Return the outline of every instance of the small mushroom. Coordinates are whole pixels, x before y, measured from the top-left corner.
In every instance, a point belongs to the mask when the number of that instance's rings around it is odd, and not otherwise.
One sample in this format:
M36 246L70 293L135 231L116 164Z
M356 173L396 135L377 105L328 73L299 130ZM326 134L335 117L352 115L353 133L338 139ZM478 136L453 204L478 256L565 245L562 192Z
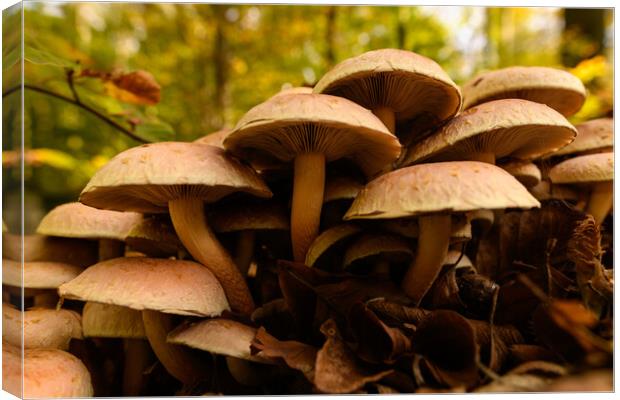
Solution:
M3 340L14 346L21 347L25 349L40 348L54 348L67 351L71 339L83 339L80 315L74 311L63 309L52 309L36 308L22 312L10 305L3 303L2 308Z
M183 245L194 258L213 272L222 285L233 310L249 315L254 308L254 303L245 280L228 253L219 242L209 226L204 210L204 203L213 203L235 192L243 192L260 197L271 197L271 192L252 169L233 158L220 148L199 143L161 142L132 148L118 154L94 175L80 195L81 202L96 208L154 213L169 212L175 229Z
M499 166L508 172L512 175L522 184L528 189L535 186L541 182L541 172L537 166L534 163L525 161L510 161L512 162L503 163Z
M548 67L514 66L480 74L463 85L463 109L467 109L486 102L499 99L523 99L545 104L567 117L571 116L577 112L585 102L586 92L584 85L577 77L566 71Z
M254 107L243 116L224 143L227 150L253 164L269 162L294 163L294 175L291 218L291 236L294 259L301 262L305 259L308 248L318 234L324 193L326 163L338 159L347 157L357 163L368 177L375 175L398 157L401 147L398 141L372 113L360 106L343 98L321 94L282 94Z
M122 338L123 342L124 355L123 378L123 396L139 396L143 385L143 373L148 368L150 350L142 318L141 312L130 308L116 305L92 302L86 302L82 311L83 337L116 338Z
M614 126L613 119L609 118L599 118L575 125L578 134L574 141L567 146L551 154L548 158L552 158L569 155L575 156L606 152L612 152L613 148Z
M591 190L586 211L593 216L599 226L603 221L609 212L613 204L613 189L614 157L614 153L598 153L589 155L579 156L562 162L553 167L549 173L549 177L554 184L570 184L576 187L587 188Z
M367 52L343 61L325 74L315 85L314 92L334 95L349 99L373 111L392 133L396 134L396 122L414 121L418 134L453 117L459 110L461 103L461 94L459 88L435 61L410 51L395 49L381 49ZM411 137L402 141L407 145L415 138Z
M37 228L37 233L48 236L99 240L99 261L119 257L124 256L125 246L124 239L134 225L142 219L142 215L134 212L122 212L96 209L77 202L58 205L44 216Z
M195 143L199 143L209 145L215 146L224 149L223 142L226 137L231 131L231 129L225 128L220 130L206 135L194 141Z
M4 390L16 396L26 398L50 398L93 397L93 390L90 374L85 366L78 358L67 352L57 349L29 349L23 350L3 340L2 349L2 386Z
M173 256L180 258L186 252L175 231L171 221L167 215L152 215L141 220L133 226L125 238L125 242L131 250L140 252L152 257L160 257L165 258Z
M385 277L389 279L392 265L400 263L409 264L414 257L414 253L411 249L411 245L408 241L401 237L393 234L371 233L366 233L356 239L347 249L344 255L343 266L345 269L356 270L363 264L371 263L372 272L378 277Z
M3 257L15 261L21 261L23 248L23 262L38 261L50 261L71 264L82 267L90 266L98 261L98 244L94 241L86 241L82 239L53 237L35 234L22 236L18 234L4 233L2 236L2 249Z
M229 308L223 289L212 273L207 269L195 262L137 257L127 257L104 261L90 267L74 279L59 287L59 295L64 298L118 305L141 311L146 335L151 346L158 358L172 376L187 384L195 383L204 377L205 371L194 355L166 342L166 336L173 329L171 315L202 316L217 316Z
M419 304L437 276L448 251L451 229L451 213L460 213L480 209L501 209L509 207L528 208L541 206L515 178L500 168L490 164L473 161L462 161L418 165L393 171L373 180L362 190L345 216L345 220L362 219L390 219L408 217L419 217L419 230L418 249L415 260L407 271L401 285L406 293L415 303Z
M495 164L496 160L506 157L525 160L535 159L558 150L573 141L576 135L576 130L561 114L545 105L525 100L513 99L504 99L481 104L465 111L449 121L437 132L425 139L412 145L401 163L401 167L426 162L464 160L481 161Z

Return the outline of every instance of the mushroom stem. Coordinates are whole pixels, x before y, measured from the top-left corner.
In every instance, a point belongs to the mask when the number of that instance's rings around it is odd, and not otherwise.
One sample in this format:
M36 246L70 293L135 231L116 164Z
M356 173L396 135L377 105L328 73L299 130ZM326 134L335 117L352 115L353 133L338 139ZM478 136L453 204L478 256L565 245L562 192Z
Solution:
M591 214L599 226L601 225L611 209L613 202L613 181L606 181L604 182L596 183L593 188L589 198L586 213Z
M167 343L167 335L173 329L171 316L157 311L147 310L142 310L142 317L147 338L154 352L159 360L168 372L175 378L185 384L193 384L205 378L204 368L202 368L198 359L185 347L178 345Z
M149 348L147 342L142 339L129 339L127 338L123 340L124 354L123 389L123 396L139 396L141 392L143 381L143 373L147 368L149 360Z
M125 243L122 241L114 239L99 239L99 261L103 261L115 258L124 256L125 248Z
M254 254L255 232L254 230L242 230L239 234L236 247L235 262L240 271L243 276L247 276L248 271Z
M487 163L495 165L496 163L496 158L494 153L484 153L480 152L482 153L473 153L466 158L470 161L478 161Z
M260 385L262 378L257 372L259 372L252 364L251 362L241 359L233 357L228 356L225 357L227 366L230 373L235 380L243 385L248 386L256 386Z
M298 155L295 160L294 174L294 184L291 217L291 236L294 258L298 262L304 262L307 251L318 234L324 193L325 177L325 156L321 153L304 153Z
M169 211L175 229L182 243L193 258L210 269L222 285L231 308L245 315L250 315L255 306L245 279L226 250L219 242L212 230L208 226L205 215L203 200L196 198L181 198L169 201Z
M55 308L59 300L59 297L56 291L50 290L52 291L45 291L35 295L33 305L34 307L49 308Z
M373 114L379 118L392 134L395 134L395 115L394 110L388 107L382 106L376 108L372 110Z
M417 253L414 261L407 271L401 285L406 294L413 299L417 307L438 275L440 271L447 254L450 241L451 225L451 219L450 215L431 215L419 217L419 235Z

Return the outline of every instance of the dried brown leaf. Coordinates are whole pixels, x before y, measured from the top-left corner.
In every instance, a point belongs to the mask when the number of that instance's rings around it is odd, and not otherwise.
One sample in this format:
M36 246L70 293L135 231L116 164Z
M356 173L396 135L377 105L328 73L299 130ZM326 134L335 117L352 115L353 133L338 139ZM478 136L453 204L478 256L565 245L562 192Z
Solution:
M253 354L257 354L263 357L270 358L275 360L280 359L286 363L291 368L301 371L310 382L314 382L315 365L317 354L317 349L304 343L296 341L281 341L272 336L261 326L258 330L251 344L251 349Z
M375 382L392 373L392 370L382 371L373 371L371 368L364 365L356 358L355 354L347 345L342 338L334 320L331 319L326 321L321 327L321 331L327 339L317 355L315 370L315 378L314 383L318 390L325 393L351 393L359 390L368 383Z
M109 95L119 100L124 102L145 105L153 105L159 103L161 96L161 88L150 72L139 70L128 73L114 73L105 84L106 89Z

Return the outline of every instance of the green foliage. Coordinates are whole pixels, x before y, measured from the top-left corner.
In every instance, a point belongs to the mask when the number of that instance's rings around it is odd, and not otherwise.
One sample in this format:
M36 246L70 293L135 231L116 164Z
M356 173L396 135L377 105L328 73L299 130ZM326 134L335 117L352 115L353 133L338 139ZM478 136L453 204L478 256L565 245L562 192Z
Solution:
M560 66L562 12L558 9L517 8L468 8L457 18L442 17L457 8L423 7L197 4L138 3L64 3L32 2L25 5L25 81L72 98L66 71L73 70L75 88L81 102L95 109L149 141L174 140L190 141L225 127L232 127L247 110L287 86L313 85L335 63L369 50L387 47L400 47L420 53L437 61L460 84L481 70L516 64ZM31 149L53 149L71 156L79 168L65 169L54 163L27 167L28 184L49 204L76 199L81 188L93 172L115 154L137 143L79 107L29 90L25 97L25 144ZM112 87L114 74L139 70L149 72L161 87L161 100L156 104L129 102L130 97ZM3 67L18 66L19 52L15 46L3 48ZM483 46L474 52L461 36L464 29L474 38L482 40ZM588 117L605 111L599 106L589 108ZM17 84L19 74L4 80L5 91L8 83ZM6 23L3 36L15 42L15 34L7 30ZM100 76L84 76L83 71L96 71ZM15 101L12 95L4 100L5 106ZM477 25L471 24L477 15L481 21ZM598 78L597 85L609 85Z

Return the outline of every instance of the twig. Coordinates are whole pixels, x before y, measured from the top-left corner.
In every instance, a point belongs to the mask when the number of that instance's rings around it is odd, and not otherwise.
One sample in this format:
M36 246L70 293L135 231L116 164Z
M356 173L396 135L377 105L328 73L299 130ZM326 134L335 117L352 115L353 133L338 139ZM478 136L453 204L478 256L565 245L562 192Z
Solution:
M110 126L120 131L134 140L143 143L149 143L146 140L136 135L131 131L121 125L95 109L83 103L77 101L71 98L44 88L28 84L23 84L24 89L27 89L53 97L64 101L79 107L89 112ZM14 86L3 93L3 98L19 90L22 86Z
M81 102L78 95L74 85L74 81L73 78L74 74L74 70L72 69L67 69L67 81L73 95L76 104L81 104Z

